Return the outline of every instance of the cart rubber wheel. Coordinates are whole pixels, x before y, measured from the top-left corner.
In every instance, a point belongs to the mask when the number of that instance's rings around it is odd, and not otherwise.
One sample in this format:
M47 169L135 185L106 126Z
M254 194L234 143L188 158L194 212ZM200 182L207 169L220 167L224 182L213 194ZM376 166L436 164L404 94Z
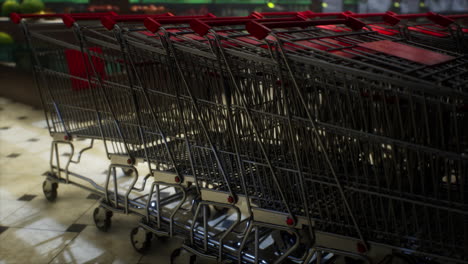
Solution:
M43 183L42 188L43 188L43 192L47 200L52 202L56 200L57 196L57 192L58 184L49 180L45 180Z
M131 230L130 237L131 242L133 247L138 253L143 254L147 253L151 246L151 242L154 235L150 232L148 232L141 227L136 227Z
M197 259L197 256L195 255L191 255L189 260L189 264L195 264Z
M174 264L174 260L179 256L181 255L182 249L183 248L178 248L176 249L171 253L170 258L170 264Z
M167 236L157 236L158 241L162 242L163 243L167 242L169 239L169 237Z
M113 212L100 207L96 207L93 213L93 218L96 226L100 231L107 232L111 226L111 219L113 215Z
M123 172L125 176L132 176L133 174L133 169L127 168L122 168L122 172Z

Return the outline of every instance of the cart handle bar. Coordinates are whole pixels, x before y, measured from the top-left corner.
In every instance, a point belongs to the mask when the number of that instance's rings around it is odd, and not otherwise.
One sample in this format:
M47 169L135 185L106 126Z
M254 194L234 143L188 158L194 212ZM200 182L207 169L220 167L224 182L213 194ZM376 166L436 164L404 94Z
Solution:
M255 12L251 13L260 18L266 16L292 16L296 15L303 16L307 18L323 17L330 16L344 17L349 16L356 18L368 18L382 16L384 21L392 25L396 25L403 19L408 19L425 17L437 24L446 27L453 23L455 18L464 18L468 15L463 15L445 16L432 12L423 13L415 14L404 14L400 15L396 13L389 11L385 13L355 13L350 11L346 11L342 13L315 13L311 11L305 11L301 12L261 12L263 13Z
M343 14L356 18L366 18L382 16L385 22L393 26L399 23L402 19L406 19L419 18L425 17L435 23L444 27L446 27L454 23L454 20L446 16L441 15L433 12L422 13L418 14L404 14L400 15L393 12L389 11L385 13L369 13L359 14L347 11Z
M65 16L70 16L78 18L85 17L95 17L110 16L114 16L118 15L114 12L105 12L103 13L82 13L62 14L25 14L11 13L10 16L11 21L15 23L15 24L19 24L20 23L22 19L29 18L62 18Z
M215 20L205 20L203 21L199 19L191 20L190 25L191 29L196 33L201 36L205 36L213 26L217 26L240 25L245 25L253 21L271 22L284 22L301 21L305 21L304 17L297 16L295 17L288 17L270 18L266 18L260 19L252 17L243 17L235 19L222 19L222 18Z
M68 28L72 27L74 23L78 20L101 20L106 17L121 17L130 20L136 20L143 19L152 15L119 15L121 16L116 15L114 16L110 16L84 17L77 17L65 16L62 18L64 23ZM165 14L153 15L151 16L157 16L168 17L175 16L171 13L163 13Z
M154 33L158 31L163 24L181 24L183 23L188 24L192 24L196 20L213 23L220 23L224 25L246 23L252 20L257 18L253 16L248 16L246 17L203 17L199 18L195 17L186 17L178 18L180 17L168 18L147 18L144 22L145 27L151 32ZM290 21L292 18L282 18L282 20L286 20ZM202 26L210 28L205 24Z
M290 16L288 17L295 16L302 16L310 18L316 17L337 16L344 16L346 15L342 12L330 13L315 13L309 10L305 11L297 12L257 12L256 11L252 13L252 16L256 16L258 18L267 18L267 16L285 17Z
M102 17L101 20L102 25L108 29L108 30L112 30L117 23L120 22L130 22L145 21L146 18L158 19L162 18L170 20L186 19L201 18L212 18L217 17L211 13L208 13L208 14L200 16L180 16L154 15L150 15L128 16L110 16Z
M458 15L447 15L448 18L455 19L461 19L468 18L468 14L460 14Z
M303 27L323 25L344 24L354 30L359 30L366 26L366 24L359 20L352 17L347 17L343 19L327 19L319 20L301 21L279 22L273 22L262 24L260 20L254 21L249 22L246 27L247 31L253 36L260 40L264 39L271 33L271 29L275 28L298 27Z

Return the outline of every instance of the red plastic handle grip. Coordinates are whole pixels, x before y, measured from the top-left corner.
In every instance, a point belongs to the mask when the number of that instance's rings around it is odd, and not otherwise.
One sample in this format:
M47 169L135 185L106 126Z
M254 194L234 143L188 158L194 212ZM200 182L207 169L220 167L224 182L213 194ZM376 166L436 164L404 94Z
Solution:
M255 18L251 16L245 17L220 17L218 18L213 16L209 17L207 16L199 17L195 16L192 16L188 17L184 17L162 18L149 18L145 19L144 24L147 29L153 33L159 30L162 24L186 24L191 23L194 19L205 20L227 21L236 20L244 20L253 19Z
M452 18L445 16L432 12L427 12L429 13L413 14L407 14L399 15L393 14L393 16L399 19L408 19L425 17L432 21L433 22L439 25L446 27L455 22Z
M429 19L435 23L444 27L447 27L456 22L451 18L449 18L449 17L434 13L428 13L428 19Z
M350 11L345 11L342 15L351 17L356 18L365 18L378 17L382 17L384 21L385 22L393 26L399 23L400 19L396 16L398 16L396 13L389 11L385 13L354 13Z
M152 15L127 15L111 16L107 16L101 17L101 24L106 28L109 30L112 30L117 22L129 22L144 21L146 18L151 17L160 17L171 18L175 16L171 13L164 13L166 14Z
M186 22L187 23L192 19L196 18L200 18L211 19L217 17L211 13L206 14L208 15L196 16L170 16L165 14L163 15L131 15L127 16L107 17L102 17L101 22L108 30L112 30L117 22L129 22L144 21L145 27L148 22L153 27L156 25L152 21L163 19L167 20L169 24L171 20L172 21L177 21L177 23L182 23Z
M346 17L346 14L342 12L338 12L322 13L315 13L311 11L306 11L304 12L299 12L299 14L307 17L308 18L325 17L333 16L338 17Z
M315 13L309 10L305 11L299 12L253 12L252 15L257 17L258 18L266 18L270 16L283 17L291 17L302 16L308 18L320 17L335 16L343 16L343 12L329 13Z
M447 15L446 17L453 19L463 19L468 18L468 14L460 14L458 15Z
M300 21L284 22L280 22L260 23L260 20L254 21L249 22L246 27L247 31L253 36L260 40L265 38L271 33L271 29L276 28L301 27L307 27L312 26L325 25L344 24L353 29L354 30L358 30L364 28L365 24L359 20L351 17L348 17L344 19L328 19L318 20Z
M388 15L390 14L386 13L354 13L350 11L347 11L343 13L349 16L351 16L355 18L367 18L383 16Z
M118 15L114 12L105 12L103 13L82 13L62 14L25 14L11 13L10 16L11 21L17 24L19 24L22 19L25 18L62 18L67 15L69 16L76 17L100 16L114 16Z
M202 36L206 35L210 29L214 26L242 25L246 24L252 21L258 20L264 22L280 22L301 21L305 21L304 17L296 16L294 17L288 17L270 18L260 19L249 17L242 17L234 19L226 19L220 18L216 20L203 20L197 19L190 21L190 25L193 31L199 35Z
M257 14L261 14L262 17L271 16L295 16L299 13L297 12L254 12Z
M392 14L401 19L409 19L416 18L427 17L431 14L435 14L436 13L429 12L427 13L409 14L403 14L397 15L399 14Z

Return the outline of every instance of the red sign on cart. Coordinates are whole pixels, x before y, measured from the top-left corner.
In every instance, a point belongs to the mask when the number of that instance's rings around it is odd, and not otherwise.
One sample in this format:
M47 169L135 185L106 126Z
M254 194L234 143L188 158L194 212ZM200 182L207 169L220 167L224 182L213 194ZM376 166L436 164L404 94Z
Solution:
M379 52L390 55L409 60L415 62L430 66L438 64L449 61L455 59L454 57L439 53L435 52L425 49L416 47L387 40L381 40L383 41L378 41L358 44L358 46L362 47Z

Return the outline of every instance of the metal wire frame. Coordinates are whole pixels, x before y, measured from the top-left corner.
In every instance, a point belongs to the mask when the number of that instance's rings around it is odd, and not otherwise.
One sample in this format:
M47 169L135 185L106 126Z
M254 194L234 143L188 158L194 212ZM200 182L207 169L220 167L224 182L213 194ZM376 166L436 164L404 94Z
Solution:
M99 99L97 106L103 125L103 132L104 142L109 154L128 156L132 163L137 158L132 155L135 152L144 148L144 143L141 138L138 106L134 102L133 96L127 69L123 59L119 44L112 35L109 35L103 27L98 27L92 24L90 25L83 24L79 25L75 23L74 30L77 38L80 43L80 51L88 57L87 70L91 81L96 87L97 95Z
M63 134L69 137L101 138L102 134L99 115L95 106L95 91L93 86L89 82L86 75L73 74L70 70L70 64L72 60L76 63L85 65L84 58L78 55L75 51L79 51L79 44L75 41L73 33L70 29L65 29L62 23L58 24L54 23L32 25L22 21L22 27L32 52L34 63L33 71L36 77L36 82L39 88L41 99L43 103L44 111L50 134Z
M365 13L362 17L360 14L354 14L358 19L367 25L365 29L372 31L378 32L379 34L403 38L408 41L425 46L444 50L451 52L456 52L462 54L467 54L468 42L464 39L463 26L457 21L448 26L441 26L424 17L420 17L416 20L403 17L399 18L400 22L396 24L385 22L385 15L365 17ZM344 27L339 25L332 25L319 27L324 28L337 32L347 32L351 31L348 27ZM341 17L345 15L353 16L353 14L341 13L343 14L330 13L330 16L325 16L326 12L320 18ZM315 17L312 19L320 19Z
M427 200L422 202L414 201L410 199L400 198L396 195L389 195L391 198L386 197L380 193L380 189L374 193L370 192L369 196L365 195L370 191L357 191L362 189L362 185L355 184L362 182L359 180L353 179L353 175L351 176L345 173L341 175L339 170L337 170L339 178L350 178L349 182L345 182L345 198L350 204L355 211L362 211L363 213L357 215L361 216L357 219L366 223L364 230L366 237L384 237L386 238L381 240L397 241L402 239L400 234L391 233L397 228L401 228L401 224L398 224L406 220L409 222L404 224L405 230L400 232L404 233L407 231L405 239L407 246L405 247L423 251L434 246L440 246L440 253L436 252L437 254L453 256L458 257L456 254L463 254L463 243L455 244L456 239L463 239L461 241L467 241L462 235L467 232L458 232L451 230L453 226L463 226L464 220L466 223L466 214L463 219L463 212L467 212L463 208L459 210L451 208L445 205L433 205L431 199L427 204ZM309 120L302 118L303 119L298 118L297 130L292 130L296 132L290 132L289 136L284 132L291 127L289 119L284 118L285 112L284 108L280 115L283 115L283 124L277 125L281 119L277 118L275 110L282 105L295 106L294 102L289 102L295 96L285 97L280 97L282 100L270 100L276 96L276 93L270 91L271 87L283 86L281 90L285 91L284 87L288 82L290 87L293 79L297 81L295 76L288 80L281 79L278 84L278 78L273 78L274 74L278 74L274 67L270 69L272 72L270 77L268 70L265 70L266 74L264 72L265 78L269 81L264 81L263 78L251 77L254 72L257 77L257 72L255 69L261 69L259 65L254 69L250 69L243 71L244 67L238 67L241 69L237 71L236 80L241 75L246 92L248 89L256 86L251 83L262 83L256 87L264 88L262 92L266 96L265 102L260 101L261 106L253 105L259 108L254 108L258 113L259 111L258 117L249 118L243 117L239 117L237 122L241 123L240 127L246 127L252 132L253 128L249 128L250 124L241 124L247 120L255 120L255 123L263 125L260 127L265 127L265 131L255 133L263 139L262 143L266 142L269 144L264 144L267 149L261 150L257 150L261 146L257 146L255 153L257 153L260 161L264 152L268 153L268 157L280 157L275 159L274 160L274 164L282 164L283 160L286 167L292 163L292 159L282 158L282 156L286 156L290 153L285 152L277 156L272 156L276 153L285 150L276 150L277 146L281 146L290 141L295 142L296 140L301 143L301 148L307 156L312 152L307 152L310 150L315 150L316 155L310 155L319 157L326 151L332 153L335 157L344 156L344 154L340 155L341 151L336 152L335 149L343 148L344 143L342 143L343 139L349 145L358 145L357 149L368 144L370 138L376 141L375 146L368 148L372 150L357 150L357 154L349 153L350 151L341 150L351 156L350 157L348 163L353 163L356 159L357 156L359 161L367 153L371 153L378 152L374 149L379 149L383 141L382 138L376 137L372 138L368 133L361 133L363 143L353 143L356 139L352 138L358 136L354 135L361 131L347 131L342 129L342 128L327 124L321 124L327 129L318 127L314 129L310 127ZM332 180L329 174L328 176L325 168L320 168L320 164L325 164L324 160L317 159L316 164L310 168L314 169L318 176L312 174L311 178L313 183L310 187L315 187L320 190L313 193L316 194L322 193L322 195L314 197L314 201L321 201L313 205L318 206L310 211L315 212L321 212L321 216L317 218L318 221L322 220L322 229L337 233L344 233L354 235L354 229L348 215L342 213L347 211L345 210L341 210L333 211L340 208L343 204L342 202L336 202L340 200L340 195L337 189L336 183ZM458 185L463 178L456 175L464 175L466 171L466 164L462 158L460 164L450 159L457 159L452 157L452 153L443 153L442 157L436 159L434 167L441 166L436 164L443 164L447 167L446 163L454 167L448 167L448 171L453 172L455 176L455 181L454 186ZM328 137L334 133L338 135L334 137L332 136L328 139L331 143L326 144L317 151L317 143L312 140L308 142L306 141L302 141L302 139L313 138L308 136L310 135L312 130L318 131L322 132L323 137ZM380 203L380 209L391 208L390 211L392 212L393 218L387 222L388 228L387 227L382 231L381 225L382 223L382 218L378 217L378 210L372 211L375 207L379 207L374 205L378 200ZM417 219L418 222L413 222L413 220L423 212L428 216L432 214L439 215L441 214L445 216L449 225L441 224L439 221L437 224L437 219L427 220L429 221ZM411 146L417 149L416 154L410 155L402 158L403 161L407 160L409 164L414 164L414 162L410 162L411 155L413 159L417 159L421 152L427 151L427 149L421 150L419 146ZM253 138L252 133L245 133L245 141L241 141L244 143L250 143L258 141L258 136ZM451 179L446 181L448 186L446 190L442 187L443 191L447 191L447 195L453 197L451 177L446 177ZM202 95L198 96L204 98L203 96L207 97L211 99L213 95L207 95L207 91L202 88L194 90ZM433 155L438 150L436 149L426 152L426 156L429 156L429 160L435 159ZM264 113L271 114L268 112L273 112L274 118L270 118L269 120L265 120L266 115ZM316 178L321 178L319 177L327 174L326 180L322 180L322 182L317 183ZM281 74L278 76L288 75L287 69L281 69ZM418 235L416 240L413 236L416 233L421 233L425 234L429 233L429 236L422 235ZM374 186L375 188L375 183L370 180L368 186L364 183L364 187ZM234 64L238 62L232 58L227 58L228 61ZM382 213L380 217L387 217L383 220L389 219L388 214ZM327 218L338 219L337 221L324 221L321 219L329 219ZM436 226L438 230L433 233L423 231L433 231L432 227ZM215 116L219 109L215 109L212 114L206 116ZM386 166L382 166L384 173L391 165ZM255 158L246 158L247 160L256 159L257 155L248 155ZM187 60L191 61L196 56L188 56ZM192 68L191 74L196 73L192 67L188 67L189 72ZM249 80L251 78L257 81L248 83L250 82L243 80L245 79ZM184 96L190 103L187 104L193 103L187 95ZM424 160L417 163L418 164L429 164ZM370 207L372 216L366 216ZM402 157L408 150L404 149L401 152ZM425 174L420 178L422 182L425 182ZM315 69L308 69L312 72L321 72ZM459 194L462 198L467 196L462 192ZM339 164L340 158L332 159ZM270 165L266 164L265 171L268 171ZM246 108L238 107L240 113ZM337 71L341 74L347 73L346 69L345 71ZM219 74L219 76L225 76L215 71L213 75ZM368 76L359 76L362 78L372 79ZM277 134L281 134L283 132L283 138L281 139ZM373 222L370 220L373 216L377 220ZM200 60L200 65L204 65L205 61ZM396 209L392 208L399 208L401 213L398 213ZM424 200L424 195L429 192L425 191L422 196ZM367 205L366 201L376 201L375 203L369 202ZM321 63L313 61L314 65ZM223 87L229 86L223 82ZM421 168L414 168L416 172ZM267 173L264 173L265 177L269 177ZM291 184L291 186L298 186L298 184ZM465 189L462 184L461 189L462 191ZM411 190L412 183L408 184ZM455 194L455 203L458 198ZM240 100L240 98L235 98L232 100ZM397 145L401 142L391 143ZM333 187L327 189L326 185ZM192 65L197 65L197 60ZM408 215L411 215L410 220L408 220ZM288 56L289 60L294 56ZM296 112L300 113L299 109L296 109ZM413 178L412 182L418 181ZM301 130L305 130L305 132L300 133ZM385 157L386 153L380 155ZM293 171L294 167L288 169ZM376 197L373 199L369 199L369 197ZM257 100L260 97L253 97ZM299 136L293 137L296 133ZM303 165L298 168L303 169ZM389 173L390 177L394 173ZM279 197L277 193L274 197ZM449 204L454 201L449 200ZM297 201L290 202L296 204ZM403 184L404 188L408 185ZM296 61L301 61L296 58L295 58ZM209 120L213 118L208 118L205 120ZM369 162L368 166L373 164ZM307 63L312 64L309 60ZM288 63L287 59L284 63ZM266 86L262 86L265 82ZM338 144L339 148L335 148ZM339 167L339 165L335 165L333 166ZM359 175L359 171L355 174ZM309 177L305 176L305 180ZM279 206L273 208L281 208ZM328 214L327 217L322 216ZM435 221L434 225L431 221ZM443 237L441 234L447 235ZM275 61L273 59L273 66ZM302 104L295 104L299 106ZM390 155L388 159L392 158ZM367 180L365 177L363 181ZM448 158L443 155L449 156ZM321 67L325 67L322 64ZM212 79L218 79L217 77ZM242 105L240 102L238 105ZM352 141L350 143L346 141ZM247 150L245 153L249 153ZM305 175L307 172L303 172ZM393 180L387 180L391 182ZM270 48L270 52L273 53L271 50ZM392 244L391 242L386 243ZM393 238L388 238L393 236ZM291 108L295 109L295 107Z
M277 120L269 118L265 121L265 125L261 124L254 132L252 122L261 123L257 119L262 116L250 113L248 117L244 107L226 111L226 105L230 105L233 96L238 96L232 84L227 72L220 72L225 66L218 62L219 58L210 54L213 47L205 45L204 49L201 44L181 32L168 34L165 39L171 39L174 44L174 57L178 58L178 67L183 68L183 74L196 97L197 103L201 110L217 107L203 121L209 123L208 128L210 132L214 129L224 129L211 136L222 157L225 164L232 164L226 168L229 173L235 172L236 157L240 162L244 177L237 179L230 175L229 183L238 187L236 194L248 195L258 207L287 213L292 219L297 212L289 211L289 200L294 200L295 204L304 204L304 192L298 191L284 193L282 186L304 186L291 164L291 159L285 155L287 151L286 139L275 138L277 133L289 125L285 122L279 130L275 128ZM196 175L207 182L215 185L215 189L219 189L218 182L222 180L214 178L212 174L206 175ZM195 161L195 167L210 167L213 162L205 163ZM225 139L230 131L237 136L230 143ZM226 130L220 119L227 120L231 127L231 130ZM280 162L283 167L273 166L272 161ZM196 139L192 149L196 148L201 139ZM191 50L190 44L199 47ZM224 133L224 139L216 134ZM223 90L221 99L218 92ZM208 84L209 89L200 84ZM185 98L191 96L185 93ZM238 153L241 148L244 153ZM150 58L146 54L143 58ZM273 77L268 79L276 81ZM233 142L240 141L237 145ZM269 156L276 152L275 156ZM296 209L303 212L303 209Z
M395 79L402 79L407 77L391 68L397 64L402 68L414 67L407 72L413 74L409 81L423 83L427 85L409 93L414 94L410 96L400 89L382 83L378 84L359 79L352 79L342 85L332 76L328 77L326 72L321 75L315 75L322 80L314 85L306 83L311 76L308 70L296 64L295 72L302 74L303 84L318 93L309 92L310 96L315 96L315 102L309 106L319 107L331 100L340 99L334 91L339 89L344 97L340 97L348 104L342 105L328 104L329 111L324 112L324 118L329 118L330 122L347 123L347 127L390 137L423 145L461 153L466 149L466 116L465 112L466 104L465 77L467 76L466 59L461 56L447 63L434 66L422 66L418 64L383 54L362 52L359 47L346 48L347 43L366 41L373 41L373 38L368 38L368 34L363 32L365 37L355 33L339 34L339 38L328 37L329 32L324 32L324 37L316 37L317 31L313 30L315 37L294 38L289 34L281 33L277 35L285 42L285 49L290 53L294 53L298 57L313 57L327 61L343 68L353 68L359 71L364 71L374 74L383 74L382 78ZM451 82L438 82L442 87L430 84L426 81L430 72L432 77L439 77ZM334 45L323 50L327 44L320 41L333 39L343 43ZM358 91L345 88L347 83L367 87ZM376 118L365 113L379 114L385 118ZM333 55L336 50L335 46L340 46L340 53ZM461 93L450 91L450 86L460 91ZM345 113L356 113L356 115L345 115ZM439 122L428 122L435 119Z
M185 141L187 151L186 158L182 161L187 163L187 159L192 160L194 173L198 181L206 187L227 192L233 198L241 187L235 156L232 149L222 147L218 152L217 147L227 144L226 132L229 127L225 117L220 117L219 113L225 113L225 105L218 103L223 101L222 93L210 92L207 86L222 80L211 79L204 75L217 75L216 70L209 70L201 69L205 74L197 76L188 66L193 65L181 65L180 58L183 54L171 55L175 53L166 41L161 39L151 38L138 33L132 33L127 36L128 42L128 48L132 56L133 63L141 81L147 92L152 107L164 107L167 115L164 126L169 126L171 140ZM209 69L216 69L217 61L209 58L204 58L204 65L210 64ZM165 81L159 82L161 75L170 83L166 85ZM141 45L142 37L146 37L146 43ZM210 100L205 99L200 95L211 96ZM141 40L135 41L135 37L139 37Z
M329 211L323 219L327 219L326 223L340 227L340 231L335 228L332 232L342 232L346 228L346 234L356 236L355 223L363 221L370 222L365 216L368 212L363 209L369 210L369 208L363 207L356 209L356 204L361 204L362 196L354 201L352 193L358 193L362 192L381 199L380 210L384 210L390 204L398 204L400 209L405 208L402 204L406 204L406 208L414 207L422 210L440 214L440 210L451 217L453 224L461 223L466 220L466 189L463 177L466 173L467 160L462 154L446 152L438 155L439 149L431 149L418 145L373 135L360 131L355 131L337 126L320 122L316 128L310 126L310 120L302 118L304 124L297 125L309 133L299 134L296 138L300 138L301 149L305 149L304 160L306 165L304 171L311 173L305 177L315 183L315 189L322 190L323 196L313 197L320 201L330 194L330 200L325 199L325 204L331 205L322 207L320 202L313 206ZM421 250L427 253L434 252L430 245L440 246L439 254L446 256L456 256L463 259L464 247L453 241L467 241L465 236L451 230L447 230L439 225L439 230L430 236L420 235L422 226L427 227L432 225L427 224L412 224L415 229L407 228L407 237L414 237L411 241L412 246L407 245L408 248ZM249 71L245 65L238 66L239 59L228 60L239 69L234 75L242 85L241 77L248 78L246 73L262 72L262 76L269 73L255 60L259 59L249 54L241 59L249 58L253 66ZM345 67L337 67L341 70L332 77L348 80L362 79L376 82L380 77L361 72L360 76L353 70L347 71ZM373 223L360 228L367 237L376 238L375 232L381 228L380 224L382 220L377 220ZM326 151L330 157L334 169L339 179L337 183L327 172L327 168L322 166L328 162L321 159ZM322 72L334 70L335 65L303 58L311 63L326 65L325 70L310 69L310 73L317 73L318 77ZM387 182L393 182L386 187L386 191L394 192L392 195L381 195L382 184L379 178L382 173L387 178ZM334 214L332 209L342 208L345 199L358 217L353 222L348 210L338 209ZM314 130L319 132L320 137L324 137L327 143L320 146L310 135ZM275 89L269 84L259 86L259 94L266 95ZM249 83L244 81L246 87L247 98L261 98L247 93L255 87L252 83L261 83L253 81ZM306 104L292 100L285 105L297 106L295 112L300 113L299 109ZM450 164L445 171L445 175L437 176L441 164ZM271 115L278 115L277 109L282 109L280 106L267 108ZM344 162L353 166L360 163L367 169L362 170L356 169L343 164ZM382 237L381 241L387 241L384 243L395 244L392 240L382 234L376 237ZM391 83L397 87L407 82L380 80L383 82ZM441 195L431 197L434 188L438 194L448 192L448 196ZM267 105L264 101L250 104L257 107ZM355 144L357 148L355 152L345 146ZM400 170L393 173L388 171L393 165ZM433 172L421 171L421 166L426 166ZM389 230L383 233L393 233L399 235L401 231ZM292 79L287 80L280 80L280 83L293 83ZM404 175L408 175L408 183L397 182L406 179ZM351 179L353 174L358 177L344 182L340 179ZM342 194L338 191L340 184L344 186ZM396 217L395 224L402 221L402 217ZM396 185L405 187L395 192ZM352 187L352 192L347 191L351 187L359 183L359 187ZM320 182L320 177L328 178L325 182ZM422 186L415 186L415 181L419 181ZM259 77L253 75L248 76L254 80ZM283 68L287 75L295 76ZM286 98L299 98L298 94ZM413 171L405 173L411 165ZM335 186L329 189L322 184ZM397 161L392 159L397 156L401 159ZM419 201L415 198L414 194L419 195ZM435 185L428 187L430 181ZM368 193L373 187L376 191ZM301 96L303 92L297 88ZM420 164L418 167L410 164ZM412 198L402 198L403 195ZM320 210L323 218L324 211ZM412 162L416 158L419 162ZM402 176L401 178L393 176L395 175ZM425 220L418 219L416 220L423 222ZM414 177L418 172L420 176ZM365 159L369 154L369 160ZM375 156L373 162L371 156ZM388 215L382 214L388 219ZM328 219L336 219L335 222ZM294 71L290 72L304 72L302 71ZM387 154L384 149L389 150ZM329 175L319 177L318 175ZM349 158L342 158L349 155ZM452 178L456 180L446 180ZM458 193L454 197L453 193ZM375 211L371 214L376 215ZM377 178L372 180L373 176ZM446 176L451 173L450 177Z
M174 71L171 67L170 61L163 50L158 50L162 53L157 53L144 48L152 46L146 45L142 40L143 35L126 31L130 25L125 25L125 32L119 31L124 45L124 51L127 55L128 61L132 68L134 75L135 91L140 105L143 105L142 117L143 129L145 137L159 137L155 144L149 143L146 148L148 159L152 163L165 163L165 166L153 168L156 170L174 171L179 176L182 182L184 175L194 175L194 169L192 161L194 155L190 149L190 144L189 139L186 135L197 132L190 131L183 119L191 118L192 114L187 106L185 101L180 99L174 84ZM196 185L198 189L198 183L196 180Z
M397 234L405 238L412 237L403 243L405 247L429 253L434 253L462 260L466 257L466 251L467 237L452 229L439 226L436 230L430 219L427 223L422 219L404 220L410 210L415 215L421 212L441 213L448 216L452 224L462 223L466 221L467 215L466 185L463 178L467 173L468 158L458 153L433 154L441 150L434 149L429 151L421 146L403 146L396 144L385 144L384 141L376 142L369 137L364 140L354 137L354 142L358 143L357 150L353 155L351 148L343 152L343 148L350 146L349 139L337 144L342 136L350 137L350 134L327 130L322 130L321 137L325 138L327 145L319 144L320 152L326 153L333 158L333 167L336 174L340 175L340 181L344 192L340 194L349 206L349 210L342 210L358 217L354 223L359 223L364 236L373 240L377 237L383 242L390 244L395 243L384 234ZM296 76L299 71L294 65L305 63L299 60L289 61L284 48L285 44L277 37L279 45L276 50L281 51L284 62L287 66L285 70L291 78L287 82L294 86L297 94L288 98L300 98L300 103L293 100L290 105L306 107L311 106L304 96L303 84ZM399 207L401 214L380 215L387 220L393 217L393 221L400 224L381 233L381 220L374 216L379 214L371 209L380 208L375 203L370 205L372 216L369 216L369 205L363 205L366 201L380 200L381 211L394 206ZM305 70L316 75L334 72L331 68L319 70L316 63L310 60L309 64L314 66ZM351 77L344 71L339 74L333 73L334 80L338 80ZM370 173L356 169L355 165L361 163L376 174ZM366 77L353 74L352 79L356 80L364 78L373 79L371 74L367 73ZM377 184L379 192L363 194L364 190L374 189ZM429 236L421 232L421 228L427 228L431 231ZM324 219L341 219L340 215L333 217L328 216ZM382 191L393 193L382 198ZM441 171L438 167L444 163L447 167ZM386 183L382 184L381 175L385 175ZM310 121L318 117L308 114ZM352 164L353 168L342 168L347 164ZM338 197L338 192L334 190L332 197ZM318 168L311 165L306 171ZM402 221L405 227L404 231L400 230ZM354 186L353 191L347 192L350 186ZM348 178L353 174L358 177L354 179ZM403 197L412 197L407 200L399 200ZM311 79L309 76L301 80L307 79L309 83ZM330 150L325 151L326 146L331 146ZM331 208L340 206L334 203ZM369 155L369 160L362 156ZM404 86L412 86L408 82ZM316 187L322 187L320 182ZM370 147L373 143L378 146ZM342 85L347 83L338 81ZM349 155L349 159L343 157ZM441 194L447 191L447 195ZM362 180L367 181L364 185ZM452 192L458 193L453 196ZM332 191L327 191L329 195Z

